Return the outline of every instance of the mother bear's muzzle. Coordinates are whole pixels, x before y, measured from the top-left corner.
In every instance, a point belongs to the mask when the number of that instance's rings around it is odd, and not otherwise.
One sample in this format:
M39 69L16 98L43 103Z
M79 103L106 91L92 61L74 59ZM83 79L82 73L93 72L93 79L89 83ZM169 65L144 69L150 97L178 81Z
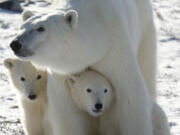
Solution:
M32 56L34 53L32 51L22 44L20 42L18 39L13 40L10 44L10 47L16 56L21 57L25 57Z
M15 54L17 54L19 51L20 53L20 51L22 47L22 45L17 41L19 40L13 40L10 44L10 48L12 49Z

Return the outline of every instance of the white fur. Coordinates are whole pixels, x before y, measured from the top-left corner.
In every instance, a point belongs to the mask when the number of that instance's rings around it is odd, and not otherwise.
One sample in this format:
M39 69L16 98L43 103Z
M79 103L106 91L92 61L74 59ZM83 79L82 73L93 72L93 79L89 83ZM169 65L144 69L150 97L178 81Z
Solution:
M86 70L86 71L74 76L72 76L67 79L67 83L70 89L71 94L74 101L78 108L84 111L84 112L88 112L91 116L92 117L88 117L90 122L91 121L92 121L91 125L92 129L90 130L93 130L102 135L118 135L118 127L113 124L113 121L108 121L107 123L106 119L111 120L111 118L106 118L110 116L109 114L112 113L111 108L109 107L113 106L112 101L115 100L113 95L114 95L113 89L109 81L103 76L99 73L91 70L90 71ZM152 109L152 114L153 134L156 135L170 135L169 129L166 116L164 112L158 104L152 101L153 102ZM93 113L92 109L97 101L103 104L103 108L101 112L99 113ZM86 90L88 89L92 90L89 94ZM104 89L106 89L109 91L106 93L104 93ZM92 118L95 116L99 116L100 117ZM90 134L88 135L91 135L91 131ZM88 132L90 131L89 129Z
M112 90L113 90L111 85L108 81L107 79L106 79L100 74L94 71L87 71L80 73L80 75L71 77L67 79L68 86L69 86L72 97L77 106L82 110L89 113L91 115L96 116L100 115L107 109L111 106L113 99L114 99ZM100 110L100 112L94 112L94 110L96 110L95 106L98 102L99 103L103 106L102 107Z
M106 116L112 106L114 100L114 94L113 89L109 81L103 76L99 73L95 71L91 70L87 70L79 74L68 77L66 81L71 93L73 100L78 108L83 112L89 114L89 116L87 116L87 120L90 121L88 129L86 134L91 135L99 134L104 135L105 135L103 126L99 126L100 122L108 122L103 120L105 119L104 115ZM94 106L98 103L101 103L103 107L101 108L99 112L95 112L92 110L96 110ZM116 129L115 128L114 133L118 130ZM102 131L101 132L100 127L102 127ZM90 90L92 91L87 91Z
M27 10L25 11L23 11L22 16L23 21L25 21L32 16L33 16L33 13L31 11Z
M9 75L12 82L12 84L17 90L16 92L18 97L20 109L21 109L21 113L22 117L21 120L24 126L26 134L29 135L52 135L51 127L48 120L47 113L47 95L46 91L47 81L47 74L45 71L39 70L33 66L30 62L24 62L17 59L11 59L9 58L4 61L5 66L6 66L9 71ZM37 95L36 99L32 100L28 96L32 94ZM23 81L21 80L22 76L25 80ZM40 74L41 78L37 78Z
M86 135L87 131L89 127L89 122L86 115L77 109L72 99L71 94L69 91L69 89L66 84L66 76L65 76L55 73L50 72L48 77L48 81L52 82L48 84L48 99L52 99L51 100L48 100L48 110L49 118L51 119L51 123L53 128L53 131L54 135ZM55 87L57 86L62 86L60 87ZM59 100L60 98L61 102L59 102ZM56 104L58 106L55 106L55 102ZM58 112L58 117L56 117L57 115Z
M155 86L156 58L156 39L152 15L152 11L149 0L64 0L62 9L55 13L43 13L30 18L24 23L21 29L22 30L17 39L21 43L23 47L16 55L30 60L39 65L47 67L51 70L49 76L48 83L49 115L52 120L53 128L55 135L59 135L63 131L63 135L85 135L84 130L84 123L81 116L77 113L71 104L70 96L64 84L65 78L56 74L68 74L80 72L89 66L99 72L108 77L114 87L116 99L116 102L112 112L108 117L107 121L112 121L112 126L117 126L121 135L153 135L151 108L152 105L149 91L154 98L156 97ZM69 10L75 10L78 14L78 22L75 28L72 28L66 20L65 17ZM36 30L41 26L45 27L45 31L39 32ZM75 124L77 126L72 126L73 121Z
M162 109L157 103L153 103L152 111L152 115L153 131L154 135L170 135L169 125L168 124L166 115Z

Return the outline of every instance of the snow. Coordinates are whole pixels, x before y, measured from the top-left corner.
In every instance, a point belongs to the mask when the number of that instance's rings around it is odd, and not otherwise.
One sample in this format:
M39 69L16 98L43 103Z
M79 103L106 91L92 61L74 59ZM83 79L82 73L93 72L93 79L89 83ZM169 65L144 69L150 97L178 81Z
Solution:
M158 40L158 63L157 82L158 98L158 102L165 111L168 117L170 127L173 135L180 135L180 0L153 0L153 6L155 23L157 28ZM16 34L19 27L22 22L20 13L17 13L0 9L0 135L19 135L23 134L22 127L19 120L20 116L17 104L17 101L14 88L11 87L7 76L7 71L3 65L3 60L8 57L14 57L8 45ZM34 4L31 4L27 7L23 7L26 9L32 9L36 11L45 10L48 6L47 2L38 1L36 0Z
M158 73L157 78L158 102L162 107L165 111L168 117L170 126L171 127L171 131L173 135L180 135L180 1L178 0L154 0L153 3L153 7L155 15L155 21L157 29L158 37Z

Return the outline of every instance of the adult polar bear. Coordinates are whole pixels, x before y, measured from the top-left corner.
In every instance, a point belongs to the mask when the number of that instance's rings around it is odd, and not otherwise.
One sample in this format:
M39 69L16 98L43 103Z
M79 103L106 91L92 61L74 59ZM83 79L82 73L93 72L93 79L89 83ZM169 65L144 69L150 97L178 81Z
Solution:
M118 124L120 135L152 135L151 98L148 92L148 88L152 96L155 97L155 79L156 57L156 42L154 26L152 16L152 12L149 0L63 0L61 11L57 13L45 13L31 17L31 14L24 14L25 23L21 26L22 31L10 45L17 56L25 59L30 60L39 65L51 68L48 84L49 112L50 112L55 135L59 135L61 133L65 135L85 135L84 122L81 117L71 103L71 99L64 84L65 79L66 78L56 73L70 74L80 72L89 66L108 77L112 83L115 90L116 100L115 106L111 115L114 119L114 124ZM68 11L72 9L78 11Z

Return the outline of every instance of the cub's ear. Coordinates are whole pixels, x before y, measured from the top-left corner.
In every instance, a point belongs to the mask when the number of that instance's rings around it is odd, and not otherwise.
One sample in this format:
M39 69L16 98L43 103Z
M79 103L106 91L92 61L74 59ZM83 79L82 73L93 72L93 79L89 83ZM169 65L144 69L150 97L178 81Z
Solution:
M73 28L75 28L77 26L78 20L78 15L77 11L73 10L69 10L66 14L65 12L65 20L68 25Z
M22 13L22 17L23 21L27 21L26 20L34 15L31 11L27 10Z
M68 76L66 80L66 83L70 89L73 87L77 80L78 79L74 76Z
M13 68L14 64L14 63L16 60L17 59L8 58L4 60L4 66L9 70L11 70Z

